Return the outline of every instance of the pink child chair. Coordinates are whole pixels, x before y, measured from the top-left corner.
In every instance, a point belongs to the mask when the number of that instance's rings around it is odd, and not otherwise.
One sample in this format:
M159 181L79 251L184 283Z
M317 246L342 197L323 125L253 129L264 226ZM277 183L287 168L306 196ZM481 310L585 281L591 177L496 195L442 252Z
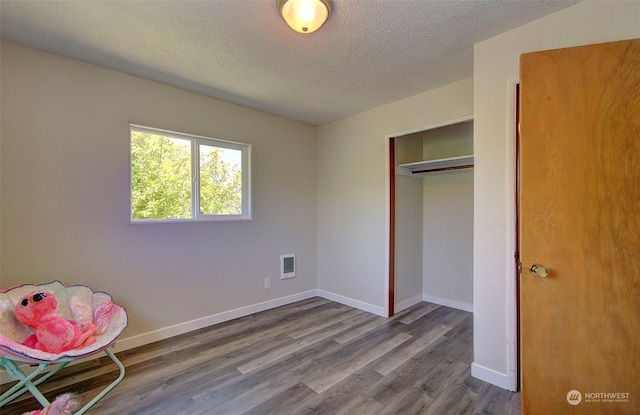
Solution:
M128 325L127 313L123 307L114 304L110 295L103 292L93 292L89 287L80 285L64 286L59 280L44 284L16 286L8 289L0 290L0 365L8 374L11 379L19 381L0 397L0 408L27 392L31 393L44 409L51 404L37 388L71 362L104 352L119 369L119 376L95 397L76 412L76 415L83 414L118 384L124 377L125 371L123 365L109 349ZM15 304L25 295L34 291L51 292L58 302L58 314L63 318L75 321L80 327L92 322L97 328L96 341L89 346L54 354L35 349L21 344L31 333L28 328L19 322L14 315ZM27 375L20 366L25 364L38 367Z

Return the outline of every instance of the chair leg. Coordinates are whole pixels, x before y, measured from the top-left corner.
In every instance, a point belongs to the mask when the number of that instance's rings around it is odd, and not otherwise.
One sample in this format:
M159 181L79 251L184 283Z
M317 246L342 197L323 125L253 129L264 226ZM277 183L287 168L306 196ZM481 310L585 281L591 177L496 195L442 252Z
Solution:
M121 382L125 375L125 369L123 365L119 360L109 349L105 349L104 351L107 355L119 369L119 376L109 385L105 388L96 396L79 410L74 415L82 415L109 392L119 383Z
M61 361L49 372L38 378L48 367L50 363L46 362L40 363L35 371L28 375L25 374L13 360L4 357L0 359L0 364L7 372L10 378L19 381L19 382L0 396L0 407L4 406L15 399L28 391L34 396L43 407L47 407L50 403L37 388L38 385L44 382L63 368L70 363L70 360Z
M11 379L20 381L0 396L0 408L8 404L18 397L29 391L44 408L51 404L38 389L37 387L70 363L73 360L65 360L53 362L45 362L39 364L37 368L33 373L26 375L19 367L14 360L4 357L0 359L0 364L7 372ZM83 414L121 382L125 374L125 369L123 365L115 355L108 349L104 349L105 353L119 369L119 374L117 378L90 401L83 406L75 415ZM50 363L55 363L56 365L51 371L39 377L48 367Z

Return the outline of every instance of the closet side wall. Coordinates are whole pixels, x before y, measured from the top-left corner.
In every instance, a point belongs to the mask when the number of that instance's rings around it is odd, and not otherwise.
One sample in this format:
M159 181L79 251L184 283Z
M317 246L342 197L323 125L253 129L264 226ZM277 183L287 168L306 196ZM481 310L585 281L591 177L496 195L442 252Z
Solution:
M424 300L470 311L473 309L473 181L474 175L473 168L425 174L423 182L423 295ZM473 123L469 122L423 132L423 160L428 160L473 154Z
M419 178L396 174L395 178L396 188L396 242L395 257L396 261L395 274L395 312L400 311L405 308L422 301L422 271L423 237L422 232L423 222L422 217L423 213L422 182ZM410 135L404 136L395 139L395 164L421 161L423 154L423 143L422 132Z

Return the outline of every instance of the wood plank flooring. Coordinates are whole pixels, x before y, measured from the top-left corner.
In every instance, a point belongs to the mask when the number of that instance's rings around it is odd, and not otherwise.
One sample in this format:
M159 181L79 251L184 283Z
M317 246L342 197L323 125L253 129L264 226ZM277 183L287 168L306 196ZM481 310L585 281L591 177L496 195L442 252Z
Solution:
M520 396L469 376L472 358L472 313L423 302L386 319L321 298L313 298L238 319L117 354L127 371L123 381L87 413L91 414L218 415L246 414L250 415L289 414L351 415L474 414L520 414ZM50 399L63 392L74 391L81 393L85 402L116 377L116 369L107 357L66 368L49 381L45 395ZM27 393L26 398L0 409L1 414L11 415L37 409L37 402Z

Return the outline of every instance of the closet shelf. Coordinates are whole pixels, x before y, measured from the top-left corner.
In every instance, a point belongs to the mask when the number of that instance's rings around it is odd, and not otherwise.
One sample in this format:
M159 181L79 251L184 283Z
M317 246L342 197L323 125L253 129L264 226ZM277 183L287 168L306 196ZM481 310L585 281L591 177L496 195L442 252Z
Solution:
M396 174L411 176L426 173L460 169L473 168L474 164L474 156L472 155L455 157L431 160L408 163L399 164L396 169Z

